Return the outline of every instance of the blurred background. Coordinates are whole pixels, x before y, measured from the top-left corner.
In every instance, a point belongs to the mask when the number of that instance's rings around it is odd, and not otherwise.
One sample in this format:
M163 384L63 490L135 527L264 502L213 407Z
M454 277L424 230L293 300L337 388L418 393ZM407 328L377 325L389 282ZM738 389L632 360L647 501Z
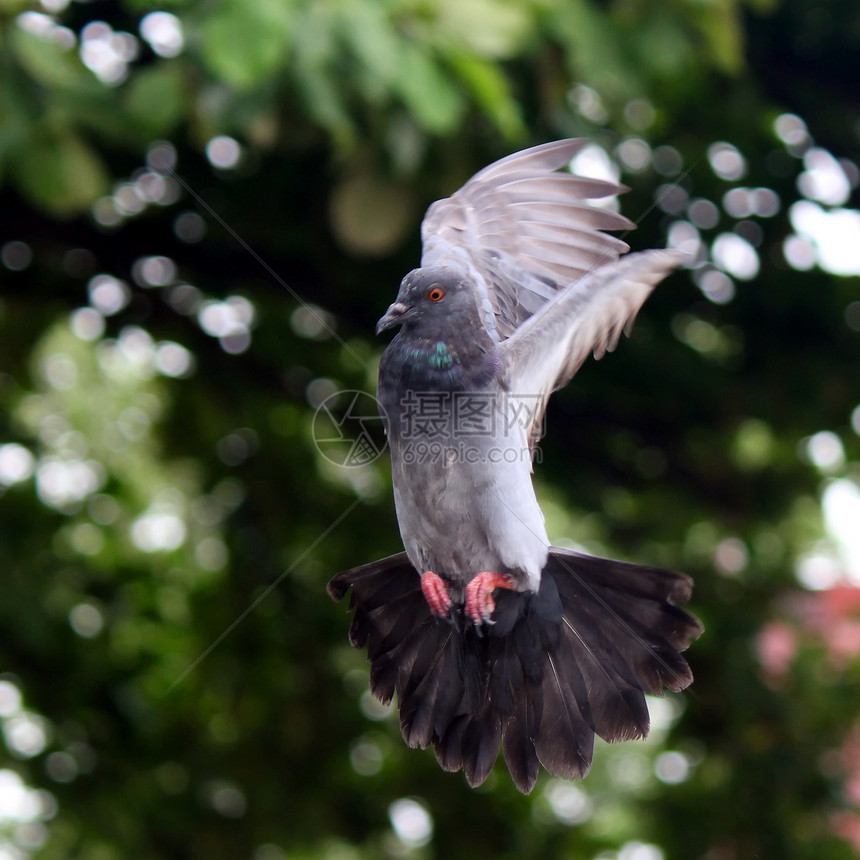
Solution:
M629 860L856 857L860 851L860 158L860 8L855 0L582 0L122 0L0 0L0 726L0 858L250 858L589 858ZM382 342L371 333L405 273L418 263L421 214L493 158L565 135L592 139L573 167L629 185L619 205L638 225L632 247L683 246L695 261L659 287L616 352L586 367L552 403L536 479L553 543L685 571L697 581L692 606L707 628L688 654L697 680L687 693L653 700L650 740L597 748L592 774L578 785L543 776L530 798L516 793L502 764L477 792L401 741L395 714L369 697L365 656L349 648L347 607L330 602L324 584L337 571L400 550L386 455L348 458L315 441L315 410L337 391L373 392Z

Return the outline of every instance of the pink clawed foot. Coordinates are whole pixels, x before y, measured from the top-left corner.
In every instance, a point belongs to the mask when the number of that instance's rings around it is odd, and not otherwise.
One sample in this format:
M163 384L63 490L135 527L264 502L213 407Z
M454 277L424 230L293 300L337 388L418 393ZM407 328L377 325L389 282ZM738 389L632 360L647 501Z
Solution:
M453 604L450 595L448 585L442 578L432 571L427 571L421 575L421 587L426 601L431 611L435 615L443 618L447 616Z
M513 589L514 585L508 578L500 574L491 572L480 572L468 583L466 590L465 613L477 625L483 623L492 623L490 619L495 609L495 604L492 593L495 588L502 588Z

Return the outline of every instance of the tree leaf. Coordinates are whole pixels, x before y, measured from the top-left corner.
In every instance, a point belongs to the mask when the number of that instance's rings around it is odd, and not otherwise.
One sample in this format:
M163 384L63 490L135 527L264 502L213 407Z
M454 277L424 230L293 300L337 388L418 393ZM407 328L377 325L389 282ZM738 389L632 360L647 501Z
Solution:
M505 59L516 55L531 36L535 27L536 17L530 3L514 0L471 0L467 3L457 0L444 0L438 3L439 27L449 39L453 39L472 54L487 58Z
M512 93L507 78L497 65L472 54L458 52L449 56L448 61L471 93L476 102L493 121L504 137L511 139L522 137L525 133L525 127L519 106Z
M150 137L165 136L172 130L183 114L186 104L186 100L180 64L165 62L144 69L136 73L129 82L125 95L124 106L132 121Z
M12 158L13 175L20 190L37 206L60 216L70 216L86 209L108 189L109 181L105 166L96 152L70 129L64 128L34 135L25 146L15 151Z
M592 86L603 96L612 99L621 99L636 94L641 87L640 75L634 74L619 38L619 30L607 17L606 13L585 0L570 0L569 3L559 5L548 18L548 30L565 45L568 64L574 79Z
M336 38L336 28L333 18L333 9L327 4L315 4L306 8L297 18L293 29L292 62L296 83L303 96L308 113L334 136L337 145L343 148L350 146L355 136L354 125L344 102L344 88L334 66L341 51Z
M724 72L737 75L744 65L742 30L739 18L741 13L735 2L714 2L696 7L695 13L690 19L708 46L715 65Z
M395 88L400 73L401 47L390 20L376 1L356 0L342 5L340 20L341 38L352 51L361 66L362 73L359 77L359 84L369 99L374 100Z
M204 21L201 27L203 60L213 74L224 82L240 89L249 89L273 74L286 58L289 42L289 29L293 16L293 3L282 0L257 0L253 3L246 4L236 0L228 0L221 4L213 14Z
M66 90L79 86L96 85L94 78L82 65L77 52L63 49L58 45L35 36L18 27L9 30L9 39L13 52L21 66L33 79L47 87Z
M418 124L430 133L441 134L449 133L459 122L465 106L463 96L450 76L446 75L427 49L412 42L404 42L401 72L398 81L398 91Z

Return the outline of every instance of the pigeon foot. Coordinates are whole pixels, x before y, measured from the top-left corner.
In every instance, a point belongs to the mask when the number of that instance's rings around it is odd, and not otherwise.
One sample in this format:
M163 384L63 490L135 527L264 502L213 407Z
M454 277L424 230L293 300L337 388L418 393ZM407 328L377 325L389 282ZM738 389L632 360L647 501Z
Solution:
M467 584L466 591L465 613L477 626L482 623L491 624L491 616L495 609L495 604L492 593L495 588L502 588L513 589L514 585L509 578L501 574L490 572L480 572Z
M427 571L421 575L421 587L426 601L432 613L439 617L446 618L453 604L447 583L435 572Z

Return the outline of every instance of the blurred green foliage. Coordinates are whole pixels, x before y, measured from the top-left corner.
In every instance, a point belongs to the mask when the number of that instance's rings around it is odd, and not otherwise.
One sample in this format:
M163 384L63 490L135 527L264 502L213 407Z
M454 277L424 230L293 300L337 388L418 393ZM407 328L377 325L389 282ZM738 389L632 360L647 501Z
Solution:
M0 858L149 858L574 857L628 860L852 857L860 848L858 550L860 464L860 298L849 229L834 252L827 241L856 211L859 86L856 75L860 15L854 2L691 0L276 0L161 3L0 0L0 725ZM421 212L491 160L528 144L569 135L593 138L592 163L620 165L634 247L688 242L697 263L659 288L617 354L587 366L552 404L536 477L554 541L690 572L706 634L689 652L697 683L684 695L654 701L651 739L597 750L594 772L578 786L543 777L532 798L518 796L501 767L479 792L400 740L395 717L369 697L364 659L347 645L348 615L325 596L324 584L335 571L399 550L386 458L351 469L333 464L313 441L315 407L337 390L373 391L380 347L371 328L416 260Z

